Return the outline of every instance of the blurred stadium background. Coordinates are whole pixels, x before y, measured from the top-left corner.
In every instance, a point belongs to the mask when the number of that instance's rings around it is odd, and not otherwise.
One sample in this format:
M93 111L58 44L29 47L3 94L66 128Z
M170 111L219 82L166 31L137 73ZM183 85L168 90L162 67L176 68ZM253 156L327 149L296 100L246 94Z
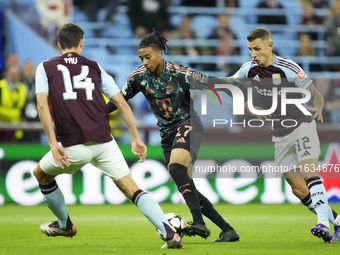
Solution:
M340 162L340 56L326 55L328 44L324 22L311 26L301 24L304 8L303 1L291 0L277 1L284 7L280 10L270 11L256 7L260 0L237 0L237 7L225 7L229 1L219 0L202 2L214 2L213 6L183 6L181 0L165 1L173 29L178 29L183 18L190 15L193 29L200 39L170 39L169 46L173 48L190 45L194 47L207 47L211 49L208 55L191 56L187 55L169 55L164 58L189 67L194 63L197 70L215 76L227 76L244 63L250 60L246 42L246 35L256 27L265 27L273 33L274 49L281 56L290 58L299 63L315 84L320 84L319 90L323 89L326 100L327 122L317 124L321 145L320 165L328 172L332 170L334 175L323 179L331 202L340 202L339 166ZM236 167L247 166L273 165L274 153L269 124L259 128L250 128L241 124L232 127L228 124L219 128L212 128L212 119L216 118L216 114L223 112L226 120L241 121L232 114L232 100L222 93L223 108L216 108L212 99L208 99L208 114L202 117L205 127L203 142L198 159L201 165L232 165ZM113 21L104 21L107 11L104 7L98 12L97 21L91 21L79 7L73 5L71 20L85 30L85 47L82 55L96 61L114 77L118 86L122 89L128 76L140 64L136 48L140 40L134 33L127 15L127 0L119 0L113 16ZM24 121L16 124L0 122L0 135L15 132L17 137L13 142L0 142L0 204L15 203L26 205L35 205L42 202L42 197L32 174L33 169L38 161L48 150L40 122ZM54 36L56 28L52 26L42 27L41 17L37 9L37 0L0 0L1 16L1 72L6 72L6 58L13 52L18 54L22 63L27 60L32 60L36 66L42 61L59 54ZM171 181L164 165L156 123L142 95L138 95L131 103L141 135L148 146L148 160L142 164L138 164L130 151L128 135L118 116L112 117L113 134L116 138L127 160L136 181L143 189L147 189L159 202L183 203L182 198ZM217 175L212 178L205 176L195 179L196 185L214 203L244 204L253 201L272 204L288 202L299 203L284 180L266 174L250 173L245 175L239 174L221 178ZM73 176L59 176L59 185L64 192L67 204L100 204L107 203L116 204L124 203L126 199L115 187L112 182L88 165ZM232 47L240 49L236 54L217 56L213 51L221 42L217 39L210 39L209 36L218 23L217 18L218 14L228 14L229 25L236 37L228 42ZM300 33L315 33L311 45L316 50L314 56L300 56L296 54L301 46L299 38ZM257 16L265 14L271 16L286 15L286 25L258 24ZM324 21L333 14L331 8L335 1L324 1L329 3L329 8L316 8L314 13ZM196 110L200 113L201 93L193 91L192 96L195 100ZM96 36L96 29L100 29L102 36ZM36 139L28 139L32 134Z

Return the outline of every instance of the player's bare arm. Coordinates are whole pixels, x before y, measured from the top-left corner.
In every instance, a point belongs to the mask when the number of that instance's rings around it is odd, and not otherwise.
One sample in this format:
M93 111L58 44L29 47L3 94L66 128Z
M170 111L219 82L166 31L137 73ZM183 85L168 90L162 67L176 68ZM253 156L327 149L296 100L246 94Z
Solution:
M254 117L260 120L265 121L271 117L271 115L258 115L251 112L248 106L248 101L245 101L244 104L244 108L250 116ZM258 106L254 106L255 109L258 110L267 110L263 108Z
M322 122L323 122L322 109L323 111L324 103L324 99L321 93L317 90L313 84L310 84L307 88L307 90L311 93L311 97L313 101L314 108L306 108L313 114L313 118L314 118Z
M229 84L237 85L235 81L233 76L229 77L221 77L219 78L225 81Z
M143 162L145 159L147 155L147 149L145 145L141 140L137 129L135 123L133 115L130 107L127 103L126 101L120 93L118 93L110 98L111 102L115 104L117 107L127 127L131 137L132 145L132 149L131 149L134 154L140 157L140 158L139 162Z
M56 137L53 125L51 114L49 109L48 100L48 95L45 93L37 93L36 98L37 96L37 108L40 120L42 124L48 140L48 143L50 147L56 164L63 169L65 167L62 165L70 166L70 162L68 161L66 153L63 147L59 145L56 139Z

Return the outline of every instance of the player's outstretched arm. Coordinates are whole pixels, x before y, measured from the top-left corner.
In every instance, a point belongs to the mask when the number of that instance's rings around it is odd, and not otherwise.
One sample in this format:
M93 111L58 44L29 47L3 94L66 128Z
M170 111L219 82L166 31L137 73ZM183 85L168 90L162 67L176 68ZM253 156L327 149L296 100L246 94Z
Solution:
M237 82L235 81L233 76L229 77L221 77L217 78L219 82L221 82L225 84L229 84L238 86L239 84L235 83ZM221 88L216 88L216 87L214 88L218 91L222 91L229 95L231 97L233 97L233 95L230 90L231 89Z
M42 124L47 137L48 143L50 147L55 161L57 165L63 169L65 167L62 165L69 166L70 166L70 162L68 161L66 153L63 147L59 145L56 139L56 137L54 129L51 115L48 103L48 97L47 93L40 93L42 92L36 94L37 100L37 108L40 120Z
M235 81L234 77L233 76L229 77L221 77L219 78L225 81L229 84L238 85Z
M263 121L265 121L271 117L271 115L259 115L255 114L252 112L250 110L248 106L248 101L245 101L244 104L244 108L248 113L251 116ZM266 110L263 108L258 106L254 106L255 109L258 110Z
M314 118L322 122L323 122L322 109L323 111L324 103L324 99L321 93L317 90L313 84L310 84L307 88L307 90L311 93L311 97L313 101L314 108L307 108L307 110L311 112L313 114L313 118Z
M112 96L110 100L116 106L120 113L124 121L125 122L130 134L132 143L132 151L137 157L138 155L140 159L139 162L143 162L145 159L147 155L147 149L145 145L141 140L137 129L135 123L133 115L130 107L125 100L123 96L119 93L118 93L113 96Z

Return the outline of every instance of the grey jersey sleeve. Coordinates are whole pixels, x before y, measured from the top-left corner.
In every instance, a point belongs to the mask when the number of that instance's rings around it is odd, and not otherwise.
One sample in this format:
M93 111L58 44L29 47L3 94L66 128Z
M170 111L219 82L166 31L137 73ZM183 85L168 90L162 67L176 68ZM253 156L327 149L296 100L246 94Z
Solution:
M295 68L282 67L281 65L282 70L285 72L288 82L293 83L296 87L303 88L307 88L312 82L312 80L308 77L307 76L300 66L293 61L289 59L286 59L290 66Z
M240 84L242 84L248 81L248 74L251 67L251 61L242 65L241 67L233 76L235 83Z
M98 65L101 71L101 81L100 88L103 94L109 99L120 91L113 78L108 74L106 72L98 63Z
M44 70L43 62L39 64L36 70L35 80L36 80L35 86L36 94L41 92L49 94L49 88L48 81L45 69Z

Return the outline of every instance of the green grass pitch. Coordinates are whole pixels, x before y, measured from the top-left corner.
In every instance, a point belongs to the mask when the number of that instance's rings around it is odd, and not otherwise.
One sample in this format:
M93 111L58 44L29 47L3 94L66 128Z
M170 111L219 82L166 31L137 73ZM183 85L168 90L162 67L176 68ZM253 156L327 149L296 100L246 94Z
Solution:
M199 237L183 237L184 247L180 250L160 250L163 243L159 238L154 228L132 203L128 203L121 205L72 205L68 207L71 218L79 231L73 239L61 237L48 237L41 233L39 229L40 224L56 219L44 204L38 206L28 207L16 205L8 205L0 206L0 255L7 255L17 254L52 255L70 254L74 255L121 254L145 254L150 255L157 254L161 255L180 254L196 255L229 254L233 255L242 254L319 254L339 254L340 248L340 242L325 243L320 239L311 235L310 229L316 222L317 218L302 205L283 204L279 205L265 205L257 203L253 203L242 205L233 205L221 203L214 206L223 216L240 234L240 242L230 243L212 243L212 240L218 237L220 230L207 219L205 220L213 235L206 240ZM183 216L186 221L191 220L190 214L186 205L176 205L164 203L160 205L165 213L174 212ZM340 205L332 205L334 210L340 212Z

